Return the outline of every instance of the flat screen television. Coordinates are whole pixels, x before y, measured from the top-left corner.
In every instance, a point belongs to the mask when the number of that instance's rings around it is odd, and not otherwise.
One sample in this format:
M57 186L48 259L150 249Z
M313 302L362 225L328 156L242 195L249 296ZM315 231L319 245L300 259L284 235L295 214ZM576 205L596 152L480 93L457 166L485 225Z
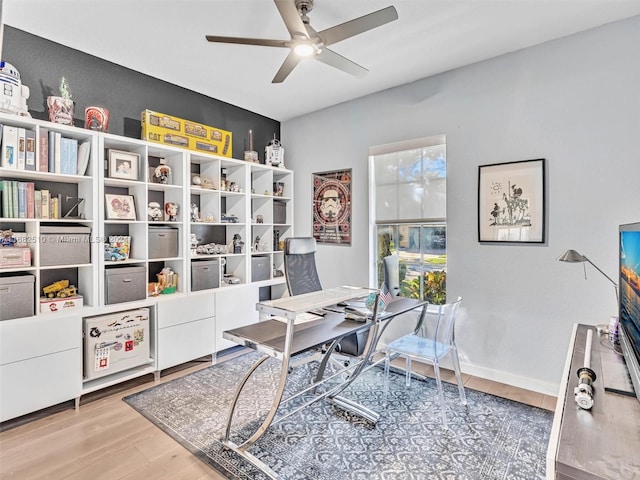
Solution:
M638 400L640 400L640 223L619 225L619 270L620 274L619 281L619 339L623 354Z

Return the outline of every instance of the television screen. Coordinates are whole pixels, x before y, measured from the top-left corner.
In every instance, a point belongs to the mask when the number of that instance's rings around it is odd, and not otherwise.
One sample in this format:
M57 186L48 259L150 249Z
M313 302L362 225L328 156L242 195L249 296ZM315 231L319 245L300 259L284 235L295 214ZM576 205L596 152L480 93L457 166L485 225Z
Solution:
M640 401L640 223L620 225L619 230L620 285L619 304L620 341L625 359L636 394Z

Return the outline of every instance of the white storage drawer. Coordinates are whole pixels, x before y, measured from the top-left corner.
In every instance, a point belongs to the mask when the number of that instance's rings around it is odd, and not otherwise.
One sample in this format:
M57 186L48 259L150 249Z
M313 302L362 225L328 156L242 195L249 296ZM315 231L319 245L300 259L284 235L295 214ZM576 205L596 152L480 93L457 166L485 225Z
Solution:
M214 318L211 317L203 319L197 320L182 324L160 329L158 332L158 369L161 370L190 361L203 356L212 354L214 351Z
M209 292L204 292L200 294L194 293L188 295L188 297L183 296L172 298L162 298L158 297L157 309L158 315L158 327L160 329L196 320L214 316L215 311L214 307L215 303L213 294Z
M82 387L82 348L78 348L47 355L41 356L0 366L0 422L16 417L70 400L80 396Z
M59 316L62 314L55 314L21 319L7 320L0 322L0 365L10 363L76 348L81 350L82 344L82 322L80 316Z

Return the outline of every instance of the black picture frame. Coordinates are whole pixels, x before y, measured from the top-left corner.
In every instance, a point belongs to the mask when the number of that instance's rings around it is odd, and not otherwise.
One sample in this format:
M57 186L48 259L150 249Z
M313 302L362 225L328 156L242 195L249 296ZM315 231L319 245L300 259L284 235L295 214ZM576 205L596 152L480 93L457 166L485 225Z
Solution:
M478 172L478 241L482 243L539 244L546 242L546 159L539 159L480 165Z

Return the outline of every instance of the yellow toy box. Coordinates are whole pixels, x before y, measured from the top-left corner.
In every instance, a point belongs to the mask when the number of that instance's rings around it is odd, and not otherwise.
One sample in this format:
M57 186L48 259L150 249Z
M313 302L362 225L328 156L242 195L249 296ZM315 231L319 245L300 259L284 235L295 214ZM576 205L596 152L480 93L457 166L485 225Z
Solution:
M232 133L227 131L149 110L144 110L141 115L142 131L142 139L157 143L176 146L199 152L213 154L228 157L232 157Z

